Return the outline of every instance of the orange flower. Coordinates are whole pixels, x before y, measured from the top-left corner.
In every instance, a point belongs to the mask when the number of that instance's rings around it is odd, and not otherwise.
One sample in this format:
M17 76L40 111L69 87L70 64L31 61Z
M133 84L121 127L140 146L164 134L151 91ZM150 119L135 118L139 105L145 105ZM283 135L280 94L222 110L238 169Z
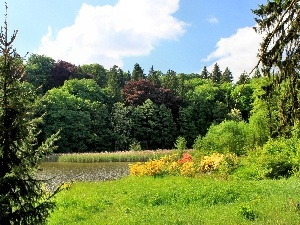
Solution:
M177 163L182 164L186 162L190 162L192 160L192 156L188 153L183 153L182 158L177 161L179 162Z

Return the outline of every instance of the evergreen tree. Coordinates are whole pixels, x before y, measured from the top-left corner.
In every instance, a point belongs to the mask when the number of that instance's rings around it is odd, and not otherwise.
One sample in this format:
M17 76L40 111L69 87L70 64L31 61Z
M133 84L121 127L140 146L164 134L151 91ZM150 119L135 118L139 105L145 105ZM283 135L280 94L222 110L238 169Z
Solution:
M265 93L264 99L271 105L275 95L277 100L278 110L273 110L269 106L269 117L277 116L277 124L269 125L272 137L281 136L290 136L294 126L299 125L300 113L300 101L299 94L300 78L299 80L300 42L299 36L300 30L300 25L299 20L300 16L299 7L299 0L277 0L273 1L268 1L263 5L259 5L259 8L252 11L257 17L255 19L257 26L256 31L264 36L260 45L259 54L259 62L264 76L268 76L269 84L264 87ZM275 129L272 128L274 125Z
M178 83L178 79L175 71L171 70L168 70L164 77L163 78L163 82L162 86L165 88L170 89L173 93L177 93Z
M159 124L156 125L158 132L157 140L158 142L156 143L158 147L164 149L168 149L172 148L176 137L176 125L173 119L172 113L170 109L169 109L163 104L159 106L159 111L157 116L159 119Z
M53 210L55 205L52 198L56 192L50 193L42 188L44 182L36 179L36 174L39 164L45 155L50 153L53 149L53 142L56 138L56 134L39 146L38 146L36 139L37 132L36 127L40 119L32 119L34 98L33 92L28 91L28 88L22 80L23 72L23 58L18 55L12 44L16 37L18 31L14 31L11 40L8 36L7 15L7 4L6 10L4 27L1 28L0 39L0 52L1 56L0 61L0 169L0 224L6 225L13 224L45 224L51 210Z
M237 80L236 84L239 85L245 84L250 82L250 79L247 73L244 71L239 77L238 82Z
M132 74L132 80L136 80L134 81L140 80L145 78L145 75L143 70L139 64L137 62L134 66L134 68Z
M152 65L151 67L148 74L148 80L151 81L151 82L159 87L161 86L161 85L160 78L159 80L161 73L160 75L160 71L155 71Z
M221 80L222 73L220 69L218 64L216 62L213 69L213 70L211 74L211 78L214 83L220 84Z
M233 80L233 76L231 72L227 66L221 77L221 83L227 82L231 83Z
M205 65L200 75L200 78L204 79L208 79L209 77L209 73L206 66Z
M114 65L110 70L108 73L108 77L107 86L108 91L111 96L112 100L113 98L114 103L122 100L121 91L121 90L125 84L126 80L125 80L123 72L118 66Z

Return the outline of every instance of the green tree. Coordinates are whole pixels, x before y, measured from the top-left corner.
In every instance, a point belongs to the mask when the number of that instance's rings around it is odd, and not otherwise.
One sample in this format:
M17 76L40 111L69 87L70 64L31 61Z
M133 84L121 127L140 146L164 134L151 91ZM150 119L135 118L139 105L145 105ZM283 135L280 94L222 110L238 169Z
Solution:
M205 65L200 75L200 78L204 79L208 79L209 77L210 76L206 66Z
M220 69L218 64L216 63L215 62L213 69L213 70L210 77L214 83L220 84L222 75L222 71Z
M44 55L33 54L27 59L27 64L25 68L25 79L29 82L34 85L34 87L38 89L38 93L44 94L47 90L44 84L48 81L50 76L51 76L51 72L55 62L55 60L51 58Z
M299 37L300 29L299 16L300 18L299 5L299 0L277 0L275 1L267 1L267 3L259 6L260 7L252 12L258 17L255 19L258 25L256 29L257 32L264 35L263 41L261 43L259 53L259 60L258 64L261 64L262 71L264 76L268 77L270 83L265 88L266 91L265 96L266 101L273 101L275 95L279 96L277 97L278 112L277 116L279 120L278 126L276 126L275 130L272 130L273 136L282 135L290 136L291 134L292 127L299 124L300 114L300 104L298 92L300 84L299 69L299 65L300 57L299 53L300 49L300 41Z
M13 48L12 44L16 37L17 31L14 32L11 38L8 37L7 16L6 13L5 18L4 26L1 30L0 37L0 51L1 55L0 62L0 169L0 224L6 225L13 224L45 224L50 211L54 209L55 205L51 199L56 192L51 193L42 188L44 182L36 178L36 174L40 163L43 158L53 150L53 143L57 135L53 135L50 139L47 139L42 145L37 145L36 139L37 131L37 123L41 120L32 118L34 106L34 92L27 87L30 87L21 81L24 70L23 65L23 60Z
M236 99L236 102L235 107L241 111L242 117L247 122L250 116L250 113L253 107L253 89L252 84L241 84L236 86L235 86L231 93L231 97L232 99Z
M65 82L63 86L59 88L53 88L44 96L41 102L41 113L45 113L44 120L43 131L46 136L56 130L61 128L60 136L62 137L58 141L59 148L58 146L57 152L80 152L103 151L112 149L112 143L110 123L110 117L107 106L103 102L103 98L102 89L96 84L94 80L88 79L82 79L80 80L74 79Z
M155 71L153 67L154 66L152 66L149 71L147 79L157 86L160 87L161 85L160 76L161 78L162 73L159 71Z
M195 88L190 90L187 94L186 99L186 103L190 108L192 115L193 120L195 124L198 134L204 136L212 123L219 123L223 121L227 116L229 112L228 101L228 94L227 94L231 87L227 85L221 86L209 80L203 83L199 82L199 84Z
M154 143L154 149L160 148L163 149L169 149L173 147L173 145L176 135L176 125L173 119L172 113L170 109L169 109L163 104L159 106L157 118L158 118L158 123L154 129L157 129L157 136L155 139L156 143Z
M133 79L131 80L139 81L137 80L145 79L145 75L143 70L139 64L137 62L134 66L134 67L131 78Z
M193 117L193 107L191 106L189 106L184 108L182 107L180 108L179 113L178 123L179 129L179 136L181 136L185 138L187 142L187 146L190 147L191 147L194 141L198 134L195 124L195 121Z
M178 84L178 78L176 72L172 70L168 70L166 74L163 77L163 81L162 86L167 89L170 89L172 92L177 94Z
M108 73L107 90L107 91L114 103L122 101L122 98L121 91L126 82L125 77L123 72L118 66L114 65L110 70Z
M248 74L244 71L239 77L237 83L236 81L236 85L242 85L250 83L250 78Z
M85 73L93 75L92 76L92 77L101 88L102 86L102 88L106 86L108 77L107 72L107 71L102 65L98 64L85 64L87 65L82 65L81 68Z
M132 129L132 120L131 115L133 110L131 106L125 106L125 104L120 102L114 104L112 111L112 119L111 119L113 135L114 139L114 149L117 150L128 150L130 145L132 141L131 138L130 133Z
M220 82L222 83L227 82L231 83L233 81L233 77L232 73L229 69L227 66L224 72L223 71Z

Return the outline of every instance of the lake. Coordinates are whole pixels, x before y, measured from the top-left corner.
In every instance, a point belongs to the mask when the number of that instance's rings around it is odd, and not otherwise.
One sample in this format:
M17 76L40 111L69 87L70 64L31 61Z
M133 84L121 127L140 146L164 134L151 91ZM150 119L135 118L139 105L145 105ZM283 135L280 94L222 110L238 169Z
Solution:
M55 187L64 182L77 181L97 181L112 180L120 178L129 175L129 168L127 162L120 162L86 163L76 163L54 162L43 162L40 167L41 169L38 174L39 179L47 180L47 187L51 189Z

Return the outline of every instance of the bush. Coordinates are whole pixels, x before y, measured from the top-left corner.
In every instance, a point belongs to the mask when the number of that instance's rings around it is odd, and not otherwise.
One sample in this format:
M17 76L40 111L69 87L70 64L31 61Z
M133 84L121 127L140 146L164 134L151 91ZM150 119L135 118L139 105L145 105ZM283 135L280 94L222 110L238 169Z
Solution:
M244 122L228 121L224 121L218 125L213 125L209 128L208 132L204 138L202 138L201 145L199 144L200 140L196 140L195 147L201 146L202 149L212 151L216 151L220 153L224 153L229 152L234 153L237 155L242 155L246 153L247 145L247 124Z
M262 154L259 160L260 164L264 171L264 175L266 178L277 179L284 177L290 177L294 173L299 170L299 158L298 154L300 143L298 139L294 138L286 139L280 138L278 139L272 139L267 142L263 147Z
M142 149L140 142L134 141L130 144L129 149L131 151L141 151Z
M187 142L185 138L181 136L179 136L176 140L175 144L174 144L176 149L179 151L179 155L182 156L183 152L183 151L187 149Z

